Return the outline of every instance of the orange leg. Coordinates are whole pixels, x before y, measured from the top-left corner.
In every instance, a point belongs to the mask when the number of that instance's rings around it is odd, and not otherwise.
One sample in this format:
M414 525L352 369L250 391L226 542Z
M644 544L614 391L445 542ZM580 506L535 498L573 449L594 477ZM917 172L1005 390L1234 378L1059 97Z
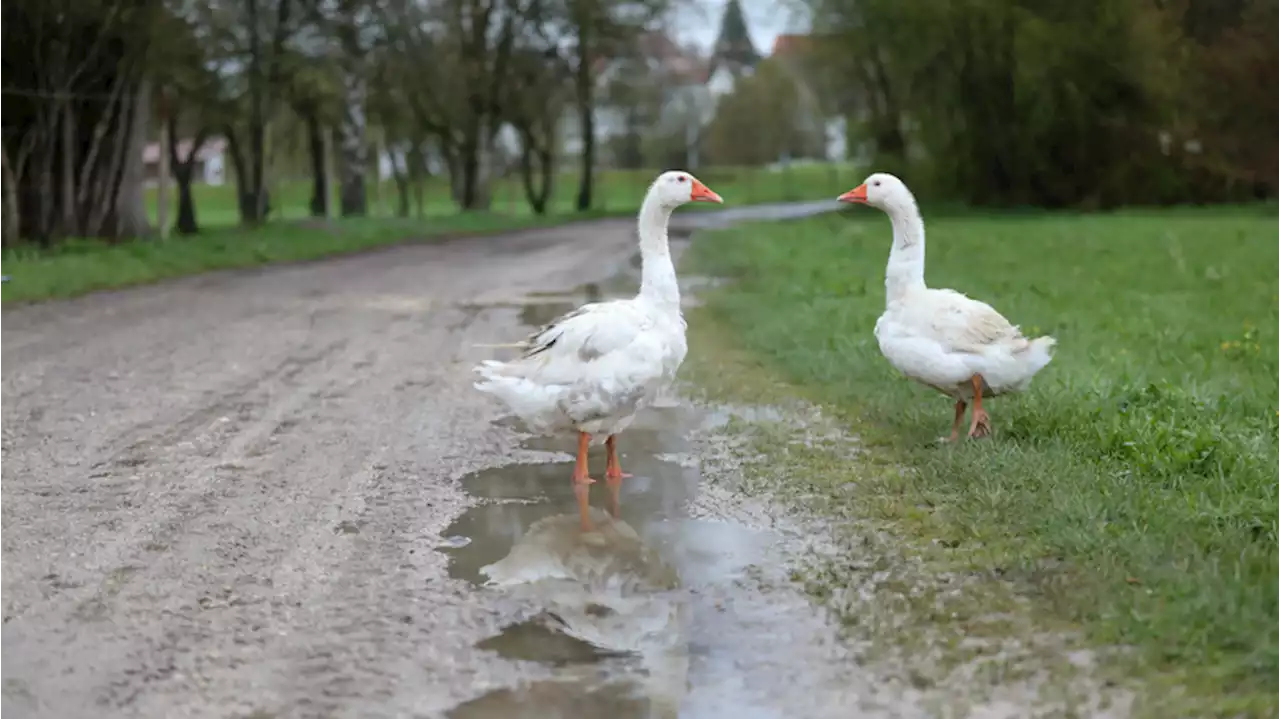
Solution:
M596 481L588 476L588 451L591 435L584 432L579 432L578 453L572 479L580 513L582 531L591 531L593 527L589 514L589 486Z
M979 438L989 436L992 430L989 416L982 406L982 398L984 381L981 375L975 374L972 378L974 393L974 406L972 412L972 418L968 436L972 438Z
M611 497L610 512L616 518L620 517L620 491L622 479L633 476L622 472L616 450L616 435L610 435L606 441L607 456L606 481L609 488Z
M958 440L960 427L963 421L965 413L968 404L962 399L957 399L955 406L955 412L952 430L950 435L947 441L955 443Z

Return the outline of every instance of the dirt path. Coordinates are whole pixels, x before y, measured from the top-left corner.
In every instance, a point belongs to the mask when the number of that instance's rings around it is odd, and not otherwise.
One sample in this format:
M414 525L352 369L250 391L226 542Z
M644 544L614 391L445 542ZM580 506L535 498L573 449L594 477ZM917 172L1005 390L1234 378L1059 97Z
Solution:
M556 522L573 504L559 445L523 439L495 419L497 407L470 387L469 366L494 352L473 345L519 338L539 311L525 296L605 280L629 268L633 247L631 222L607 221L434 245L418 245L319 263L215 275L6 311L3 316L3 708L12 717L213 717L604 716L709 716L767 717L849 715L838 706L867 694L809 606L782 592L767 601L743 579L774 543L756 527L712 521L742 510L700 488L679 424L660 419L638 429L622 454L637 476L626 488L623 519L594 544L563 538ZM541 579L582 570L615 590L620 582L635 591L580 597L542 581L532 593L478 587L481 566L505 558L507 570ZM776 647L791 644L793 661L779 661Z

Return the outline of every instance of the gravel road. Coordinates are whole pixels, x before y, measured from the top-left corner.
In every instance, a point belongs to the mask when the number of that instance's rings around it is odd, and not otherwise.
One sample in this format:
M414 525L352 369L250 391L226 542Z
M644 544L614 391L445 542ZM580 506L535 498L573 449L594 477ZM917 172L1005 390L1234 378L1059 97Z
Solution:
M527 441L498 418L498 407L471 388L470 365L496 351L474 345L518 339L530 329L530 296L607 280L632 266L634 223L617 220L393 249L321 262L203 276L147 287L7 310L3 313L3 709L11 717L206 717L611 716L680 716L818 717L861 691L808 605L790 595L764 600L740 588L741 567L758 563L769 542L707 509L701 522L688 518L699 480L676 424L660 420L622 444L623 459L637 476L624 491L624 517L591 547L558 534L557 511L573 514L566 457L553 440ZM605 583L622 576L647 598L642 617L675 587L701 584L697 600L658 605L680 617L678 629L589 626L609 599L585 598L577 616L564 608L575 599L523 596L484 587L478 568L508 555L528 573L605 561ZM616 662L623 655L666 658L639 675L676 678L651 691L613 680L634 671ZM734 215L682 215L680 222L703 226L725 223ZM565 633L599 640L564 644ZM550 620L536 609L559 602ZM609 616L633 617L620 603ZM613 559L637 558L625 569Z

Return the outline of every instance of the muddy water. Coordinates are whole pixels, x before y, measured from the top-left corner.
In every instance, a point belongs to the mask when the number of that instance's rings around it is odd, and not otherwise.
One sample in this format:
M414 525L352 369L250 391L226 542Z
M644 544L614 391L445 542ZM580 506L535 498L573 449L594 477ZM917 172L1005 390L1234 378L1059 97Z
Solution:
M771 591L761 577L784 581L783 536L736 521L730 512L716 511L702 484L690 433L724 421L671 398L643 414L619 440L622 468L633 475L622 484L620 518L605 513L607 491L602 481L594 485L591 498L597 531L580 532L571 482L570 438L528 437L521 448L543 454L546 462L495 467L464 478L461 486L479 501L446 530L451 577L474 584L476 591L497 593L519 607L504 630L476 645L510 660L540 664L545 678L495 690L454 708L448 716L463 719L510 717L607 717L614 719L673 717L733 717L740 718L844 716L871 695L830 639L830 629L804 600L789 590ZM537 293L526 298L519 314L525 325L539 326L581 303L633 294L638 283L639 258L631 258L611 279L562 292ZM688 232L673 232L673 252L677 254L687 245ZM602 448L589 458L597 475L605 463ZM723 220L695 217L693 224L707 227ZM686 290L705 282L697 278L681 278Z

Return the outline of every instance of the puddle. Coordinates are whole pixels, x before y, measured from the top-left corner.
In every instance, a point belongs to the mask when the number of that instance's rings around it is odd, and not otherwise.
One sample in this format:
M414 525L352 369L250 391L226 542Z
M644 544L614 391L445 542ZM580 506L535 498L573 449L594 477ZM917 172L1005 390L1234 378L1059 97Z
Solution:
M521 323L535 328L539 328L576 308L580 304L572 301L543 301L539 302L529 302L521 308L519 318Z
M592 487L591 500L596 532L580 532L571 481L571 438L528 438L521 445L566 460L496 467L462 478L462 488L480 501L442 532L445 536L469 539L440 549L450 558L448 574L497 599L512 618L502 631L476 645L505 659L540 664L551 676L490 692L454 708L447 716L462 719L494 717L606 717L610 719L733 716L738 719L827 716L844 701L853 706L869 694L865 686L844 674L833 688L830 672L813 672L815 662L842 661L830 648L830 631L803 597L789 590L770 590L758 577L783 571L777 550L782 537L731 522L691 517L701 492L699 471L689 454L691 429L716 422L717 417L684 407L646 411L619 440L620 461L633 476L622 482L620 519L606 514L607 490L602 481ZM592 448L591 467L604 468L603 448ZM816 693L806 686L821 683L827 690Z
M445 715L451 719L583 719L663 716L651 712L651 702L643 696L638 696L633 687L617 683L599 683L585 687L580 684L552 680L536 682L517 688L497 690L460 705ZM678 712L665 714L671 717L679 716Z

